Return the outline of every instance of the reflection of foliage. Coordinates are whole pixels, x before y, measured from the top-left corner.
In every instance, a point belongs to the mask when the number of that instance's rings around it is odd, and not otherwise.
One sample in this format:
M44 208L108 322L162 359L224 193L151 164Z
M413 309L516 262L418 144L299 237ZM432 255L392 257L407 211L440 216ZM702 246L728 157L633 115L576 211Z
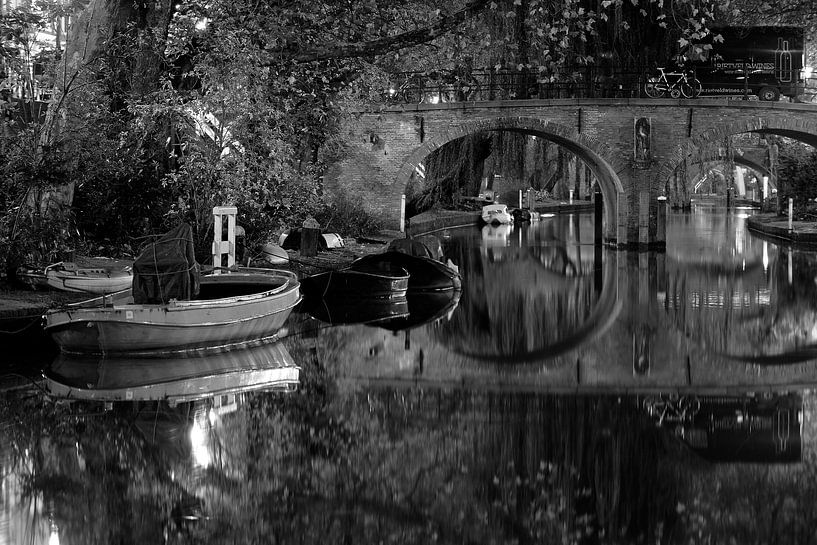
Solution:
M813 530L817 520L817 460L811 452L803 463L789 466L752 464L718 466L694 476L690 484L691 500L678 506L687 538L706 543L794 543L805 545L817 543Z
M5 397L0 405L0 419L6 426L5 432L12 455L12 467L22 479L25 493L42 496L53 513L66 542L99 543L159 543L166 514L166 502L171 502L180 492L170 480L170 467L176 460L165 458L163 453L152 449L155 445L133 427L138 413L98 412L99 406L71 403L44 403L40 396Z
M112 412L100 413L90 404L44 403L39 395L6 396L0 404L0 417L18 472L29 466L28 492L39 493L53 510L64 541L75 543L158 543L165 528L172 543L506 543L686 543L695 536L776 536L783 542L804 542L797 535L813 535L816 459L809 457L803 465L768 468L723 466L714 470L692 459L673 436L652 424L633 399L614 396L577 396L383 389L340 396L331 373L305 343L290 352L303 364L302 389L291 395L256 393L234 412L222 414L210 442L221 452L212 467L191 472L188 432L194 406L184 404L172 410L161 404L117 404ZM207 516L185 526L179 520L186 510ZM329 332L325 350L342 340Z

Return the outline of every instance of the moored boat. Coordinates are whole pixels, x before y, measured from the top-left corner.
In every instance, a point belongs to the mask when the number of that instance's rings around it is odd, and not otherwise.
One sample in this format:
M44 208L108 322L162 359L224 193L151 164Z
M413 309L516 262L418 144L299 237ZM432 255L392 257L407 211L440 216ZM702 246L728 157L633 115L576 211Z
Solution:
M228 350L274 335L284 324L288 316L301 299L300 286L296 275L289 271L273 269L257 269L215 270L210 274L199 276L199 267L192 255L192 232L189 226L184 225L174 230L142 252L134 264L135 276L132 288L47 311L45 329L65 353L139 355L151 356L199 350Z
M409 302L406 297L399 299L378 299L361 301L349 299L345 300L328 300L324 299L312 302L304 309L309 315L323 322L334 325L347 324L376 324L396 319L407 318L409 314Z
M64 291L89 293L94 294L105 294L117 292L130 287L133 280L133 274L130 266L120 268L106 267L83 267L71 262L60 262L47 266L44 271L46 282L50 287Z
M328 271L305 277L300 280L305 298L310 301L325 299L354 299L358 300L385 299L393 300L400 299L405 299L408 287L409 274L404 268L396 266L390 263L369 263L356 260L347 267L341 269Z
M173 300L163 304L135 304L131 289L47 311L45 329L65 353L151 355L200 349L225 350L241 346L246 342L274 335L284 324L290 313L301 299L297 277L289 271L270 269L245 269L201 276L199 297L191 300Z
M390 243L386 252L371 254L360 258L353 263L375 266L395 266L405 269L409 275L407 294L460 290L462 286L461 278L457 269L453 264L446 263L432 258L432 254L425 244L411 239L396 239Z
M45 272L42 268L38 268L26 266L19 266L15 272L15 278L18 282L23 284L34 290L47 289L50 287L49 286Z
M508 210L507 205L503 204L492 204L483 206L481 216L482 221L487 224L511 224L515 221L512 215Z

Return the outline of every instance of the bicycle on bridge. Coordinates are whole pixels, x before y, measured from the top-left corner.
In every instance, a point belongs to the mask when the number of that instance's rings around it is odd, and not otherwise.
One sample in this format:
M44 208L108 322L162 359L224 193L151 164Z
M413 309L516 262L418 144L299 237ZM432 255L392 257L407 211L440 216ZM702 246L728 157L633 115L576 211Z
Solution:
M651 98L660 98L668 94L673 98L695 98L699 96L702 90L702 86L700 81L692 75L689 75L685 72L665 72L664 67L658 67L659 75L657 76L648 77L644 85L644 90L647 96Z

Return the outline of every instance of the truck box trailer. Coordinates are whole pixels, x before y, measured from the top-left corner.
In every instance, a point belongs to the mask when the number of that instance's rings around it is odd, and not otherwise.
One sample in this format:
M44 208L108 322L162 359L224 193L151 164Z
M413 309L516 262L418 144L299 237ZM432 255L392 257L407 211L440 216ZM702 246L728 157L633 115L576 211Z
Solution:
M683 54L686 68L694 72L702 87L701 96L756 95L760 100L775 101L784 96L793 98L803 93L804 43L804 28L791 26L761 26L745 27L732 26L713 28L711 37L707 42L691 45Z

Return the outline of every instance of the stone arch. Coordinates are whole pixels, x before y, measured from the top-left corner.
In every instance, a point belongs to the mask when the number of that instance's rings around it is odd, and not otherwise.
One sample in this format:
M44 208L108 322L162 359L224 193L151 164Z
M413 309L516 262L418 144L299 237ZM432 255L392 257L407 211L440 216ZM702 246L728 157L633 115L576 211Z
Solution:
M659 186L669 179L679 165L686 158L694 157L697 161L700 151L728 136L751 132L761 134L771 134L791 138L811 145L817 148L817 121L792 114L774 117L755 117L721 125L708 129L678 145L674 149L656 170L655 182ZM706 160L705 156L701 157Z
M733 158L734 164L754 171L759 179L764 176L768 178L770 188L777 189L776 179L770 169L765 165L752 158L736 154ZM690 182L692 183L699 179L704 173L713 168L712 165L725 161L724 155L715 150L710 150L709 153L702 154L700 157L701 164L690 165L691 170L687 173L693 175L689 177ZM675 195L672 194L672 189L670 189L667 196L672 200ZM719 170L715 167L714 170Z
M512 116L505 116L489 119L466 121L453 125L448 131L421 144L412 152L399 168L395 181L399 187L408 187L411 176L417 167L430 154L444 145L455 140L478 132L493 131L514 131L541 137L560 145L572 152L587 165L598 181L604 201L604 236L606 241L615 241L619 244L625 243L622 227L626 228L626 199L623 186L618 174L626 166L619 164L620 160L608 145L594 138L562 125L540 118Z

